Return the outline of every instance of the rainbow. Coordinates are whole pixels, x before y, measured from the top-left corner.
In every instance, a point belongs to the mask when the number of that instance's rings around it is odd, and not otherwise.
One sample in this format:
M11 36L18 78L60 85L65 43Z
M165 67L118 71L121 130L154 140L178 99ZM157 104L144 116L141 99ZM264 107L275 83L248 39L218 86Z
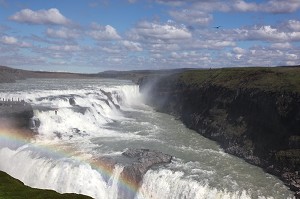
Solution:
M57 145L46 145L40 144L34 142L34 136L30 135L19 130L7 129L0 127L0 141L5 141L17 143L21 146L26 145L31 145L38 148L39 150L51 153L63 158L67 157L72 159L86 164L86 163L90 165L92 169L97 170L103 177L110 178L113 174L114 165L108 164L104 160L98 159L88 159L83 156L85 154L74 154L74 150L72 150L72 147L57 147ZM121 174L119 178L118 185L124 190L131 195L135 196L138 190L139 185L132 180L127 176Z

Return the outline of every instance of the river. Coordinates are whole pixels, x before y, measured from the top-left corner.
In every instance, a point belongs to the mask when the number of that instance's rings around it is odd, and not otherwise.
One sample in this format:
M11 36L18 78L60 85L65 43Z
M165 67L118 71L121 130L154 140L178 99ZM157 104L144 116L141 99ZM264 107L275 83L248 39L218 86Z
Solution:
M144 104L144 96L140 94L138 86L126 80L98 79L29 79L7 84L0 84L0 98L15 99L23 99L33 105L36 134L32 139L25 139L21 137L11 136L6 133L1 134L0 141L0 169L30 186L45 189L52 189L62 193L70 192L88 195L94 198L105 199L129 198L142 199L177 199L254 198L293 198L293 193L279 180L275 177L266 173L261 169L251 165L240 159L225 153L216 143L205 138L184 126L180 121L169 115L157 112L152 108ZM145 174L139 187L133 187L124 180L120 179L123 165L116 165L111 173L98 160L104 157L110 157L116 159L122 159L122 152L129 148L145 148L163 152L174 157L170 164L156 166L152 168ZM70 105L71 98L76 105Z

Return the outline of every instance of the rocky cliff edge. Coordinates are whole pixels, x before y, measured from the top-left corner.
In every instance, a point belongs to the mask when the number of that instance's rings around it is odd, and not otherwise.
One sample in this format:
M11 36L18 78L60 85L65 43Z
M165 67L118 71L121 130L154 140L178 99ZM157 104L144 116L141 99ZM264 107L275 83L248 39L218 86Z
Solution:
M291 68L283 67L281 68L249 68L229 69L201 70L189 71L162 78L150 77L145 77L139 80L140 90L147 95L147 103L153 106L159 111L171 114L180 119L189 128L193 129L202 135L216 141L229 153L245 159L249 163L262 167L266 171L277 176L285 182L295 194L297 198L300 198L300 85L300 67Z

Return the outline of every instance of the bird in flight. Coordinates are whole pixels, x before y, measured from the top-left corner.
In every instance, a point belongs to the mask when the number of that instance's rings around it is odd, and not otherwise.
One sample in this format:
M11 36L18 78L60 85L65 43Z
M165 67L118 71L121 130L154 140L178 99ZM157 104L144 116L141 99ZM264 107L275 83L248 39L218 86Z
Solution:
M222 26L214 26L216 27L212 27L218 29Z

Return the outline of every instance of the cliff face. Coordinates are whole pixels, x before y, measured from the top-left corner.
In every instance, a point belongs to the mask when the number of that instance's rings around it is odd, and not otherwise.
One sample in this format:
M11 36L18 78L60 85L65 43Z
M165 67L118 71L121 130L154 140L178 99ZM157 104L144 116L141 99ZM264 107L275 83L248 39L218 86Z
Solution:
M280 177L291 189L299 194L300 188L300 177L299 173L300 163L300 97L299 93L287 90L265 89L237 84L239 86L226 86L216 83L219 79L215 78L206 77L199 83L188 83L184 80L183 76L179 74L157 80L146 78L139 80L140 88L142 92L147 92L147 97L148 103L160 111L174 115L180 119L187 127L195 130L202 135L218 142L227 152L242 158L250 163L261 167L271 173Z
M32 121L31 120L34 114L33 115L33 110L30 104L23 101L4 101L0 100L0 123L2 126L5 125L9 127L19 128L30 129Z

